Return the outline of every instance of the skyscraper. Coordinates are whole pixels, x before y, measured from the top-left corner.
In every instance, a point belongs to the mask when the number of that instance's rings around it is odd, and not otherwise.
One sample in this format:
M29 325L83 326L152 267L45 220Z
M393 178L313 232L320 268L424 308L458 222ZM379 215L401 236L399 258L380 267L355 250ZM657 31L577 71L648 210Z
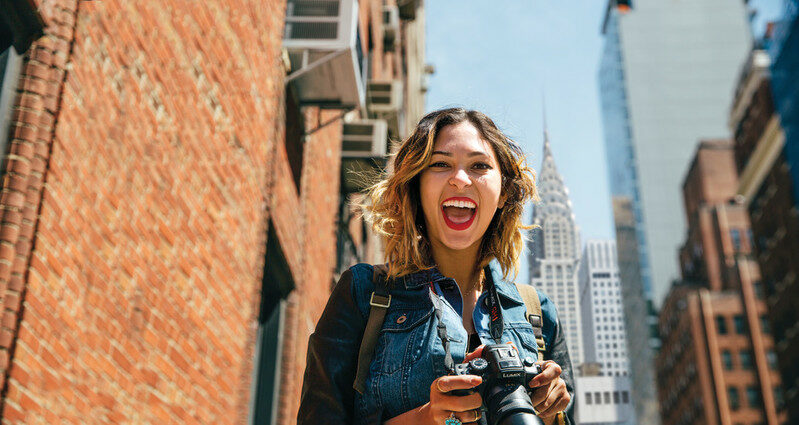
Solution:
M616 243L611 240L588 240L581 258L578 276L580 306L583 334L584 361L600 363L600 373L604 376L628 376L628 362L626 337L624 326L619 277L616 256Z
M617 263L615 242L611 240L588 240L582 254L578 274L579 296L583 335L584 364L579 366L576 379L578 420L580 424L636 424L633 408L629 398L630 380L628 375L629 365L621 299L621 288Z
M581 363L583 358L577 287L577 270L579 258L579 231L576 225L567 189L555 165L546 130L544 134L543 160L537 182L540 201L533 209L533 223L540 227L534 228L530 251L530 269L531 283L536 287L541 289L555 302L565 330L572 363L577 364Z
M727 113L738 71L752 44L743 3L722 0L700 0L688 2L666 2L654 0L639 0L632 3L609 0L602 28L605 39L601 60L599 78L611 194L613 198L625 315L630 351L637 354L631 359L632 389L638 418L641 423L658 424L652 369L652 350L648 343L653 321L646 317L648 300L659 305L672 280L678 276L676 252L685 231L684 217L681 213L680 183L697 139L708 137L727 136Z

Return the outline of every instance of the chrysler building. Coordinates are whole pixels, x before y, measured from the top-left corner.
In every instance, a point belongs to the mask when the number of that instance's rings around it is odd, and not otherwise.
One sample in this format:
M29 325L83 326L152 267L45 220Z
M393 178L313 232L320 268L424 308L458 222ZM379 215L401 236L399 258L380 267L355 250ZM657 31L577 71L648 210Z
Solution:
M531 284L545 293L555 303L566 337L573 365L583 363L583 356L580 313L580 304L578 298L578 276L580 248L579 232L566 187L561 176L557 170L550 146L545 122L543 156L541 168L536 182L540 201L534 207L532 218L534 225L539 226L531 231L532 240L529 244L529 260Z

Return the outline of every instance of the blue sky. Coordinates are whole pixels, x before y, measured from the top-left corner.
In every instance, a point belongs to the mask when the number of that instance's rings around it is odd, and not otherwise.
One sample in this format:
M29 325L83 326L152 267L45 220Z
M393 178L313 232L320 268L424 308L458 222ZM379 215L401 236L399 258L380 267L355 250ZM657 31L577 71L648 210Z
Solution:
M540 169L542 147L542 98L546 99L547 121L553 155L568 188L583 241L593 238L614 238L597 83L597 70L603 41L600 31L606 0L545 2L538 0L506 0L501 3L445 0L427 0L425 4L427 62L435 65L436 73L430 77L427 104L428 111L450 106L461 106L482 111L491 117L507 134L521 145L534 169ZM749 3L763 11L755 21L755 31L760 32L764 21L776 15L781 0L754 0ZM525 256L519 281L527 281Z

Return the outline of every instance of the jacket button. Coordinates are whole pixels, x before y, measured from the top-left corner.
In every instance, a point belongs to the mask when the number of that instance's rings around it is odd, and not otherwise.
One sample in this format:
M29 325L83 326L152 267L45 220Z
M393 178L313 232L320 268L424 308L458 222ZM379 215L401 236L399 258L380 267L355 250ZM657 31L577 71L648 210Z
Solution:
M396 321L397 324L401 324L407 320L405 319L407 319L405 315L401 315L403 316L398 317Z

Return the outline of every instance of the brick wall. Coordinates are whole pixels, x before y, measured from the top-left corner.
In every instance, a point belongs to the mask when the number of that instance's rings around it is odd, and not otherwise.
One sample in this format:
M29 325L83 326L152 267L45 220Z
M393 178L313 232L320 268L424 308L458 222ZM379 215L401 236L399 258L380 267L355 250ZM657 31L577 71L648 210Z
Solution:
M296 414L307 340L329 293L335 250L334 224L337 202L341 128L334 111L304 110L309 129L334 119L306 140L302 178L298 196L283 140L284 72L280 51L285 1L239 0L222 2L34 0L46 25L44 36L29 49L11 133L13 137L0 203L0 292L5 307L0 334L0 366L3 378L3 423L244 423L247 416L267 226L270 218L298 288L288 300L283 366L286 397L281 400L281 423L292 422Z

